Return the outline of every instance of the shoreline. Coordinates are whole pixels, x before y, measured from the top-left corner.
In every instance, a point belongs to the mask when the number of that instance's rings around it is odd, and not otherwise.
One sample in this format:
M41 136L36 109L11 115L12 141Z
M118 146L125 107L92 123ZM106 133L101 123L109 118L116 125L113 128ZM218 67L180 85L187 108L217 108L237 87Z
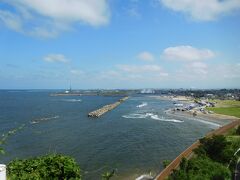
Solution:
M196 140L192 145L188 147L173 160L168 166L157 174L154 178L154 180L163 180L171 174L174 169L178 168L179 165L183 157L188 158L189 156L190 158L192 154L194 149L198 147L200 144L199 140ZM240 123L239 118L235 118L233 121L221 127L216 129L213 131L211 131L204 136L205 137L210 137L215 134L218 135L223 135L227 133L230 130L235 127L240 125Z
M185 111L180 110L176 110L176 106L175 108L170 108L164 112L168 115L169 115L177 117L182 116L192 118L197 118L212 122L213 120L218 121L225 122L224 124L214 130L207 133L204 137L209 137L215 134L224 134L228 132L231 129L235 127L240 125L240 118L233 116L214 113L207 113L204 111L205 113L196 108L194 108L190 110L183 110ZM165 168L156 175L153 179L158 180L160 180L164 179L169 176L172 172L172 171L178 167L180 163L182 158L184 157L189 158L193 152L191 151L199 146L199 140L196 140L192 145L188 147L181 153ZM155 97L156 99L165 100L175 101L176 100L170 97ZM188 102L189 103L193 102L193 101L187 98L185 98L189 100L184 101L180 101L179 98L177 98L180 103ZM203 106L199 108L205 108L207 107Z
M212 123L210 122L215 122L220 121L219 127L214 128L214 130L208 132L203 136L205 137L209 137L213 135L214 134L223 134L240 124L240 118L233 116L226 115L214 113L208 113L210 112L204 113L198 110L194 108L190 110L176 110L176 105L174 108L174 102L177 102L185 104L189 104L194 102L194 100L189 97L179 96L175 97L171 96L148 96L159 100L165 100L172 101L173 103L173 107L166 110L165 111L166 115L177 117L194 118L201 120L203 120ZM183 151L179 154L178 153L177 157L172 160L168 167L165 168L158 173L154 176L153 177L154 180L161 180L165 178L169 175L172 170L177 168L183 156L184 157L190 157L192 153L192 150L199 146L199 140L196 140L193 144L189 146ZM199 108L205 108L205 106L203 106Z
M208 120L206 119L215 120L224 120L233 121L240 118L233 116L221 114L213 113L215 112L208 113L204 113L200 111L199 112L199 108L206 108L206 106L202 106L197 109L198 108L194 108L190 110L183 110L185 111L179 110L173 110L177 108L178 107L173 107L166 110L165 113L168 115L173 115L177 116L178 115L188 117L202 118ZM194 101L194 99L190 97L186 96L148 96L159 100L168 100L174 102L178 101L180 103L193 103ZM192 115L196 112L196 116Z
M233 121L237 119L240 119L240 118L239 118L232 116L220 114L215 113L211 114L207 114L201 113L198 112L196 116L193 116L194 111L173 111L173 109L169 108L171 109L169 109L164 112L168 115L175 116L180 116L178 115L191 118L197 118L209 120L224 121L224 120L229 121Z

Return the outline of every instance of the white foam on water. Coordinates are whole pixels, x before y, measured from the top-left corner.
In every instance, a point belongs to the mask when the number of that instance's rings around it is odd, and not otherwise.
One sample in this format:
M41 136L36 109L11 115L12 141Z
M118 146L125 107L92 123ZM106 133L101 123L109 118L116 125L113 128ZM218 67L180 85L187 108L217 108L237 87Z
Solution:
M221 127L221 125L213 122L203 120L194 118L193 120L198 121L202 123L211 125L217 127Z
M64 99L61 101L70 102L81 102L83 100L79 99Z
M123 115L122 117L126 118L137 119L143 119L147 117L146 114L131 114L127 115Z
M125 115L121 116L125 118L138 119L143 119L149 117L154 120L169 122L181 123L185 121L173 119L167 119L163 117L160 118L159 116L152 113L139 114L135 113L136 114Z
M161 121L172 122L181 123L185 121L173 119L166 119L163 117L160 118L158 115L152 115L151 117L152 119Z
M54 119L58 119L60 117L58 116L53 116L51 117L45 117L38 119L36 119L30 122L32 124L37 124L43 121L46 121Z
M144 102L141 104L136 106L136 107L141 108L148 105L146 102Z

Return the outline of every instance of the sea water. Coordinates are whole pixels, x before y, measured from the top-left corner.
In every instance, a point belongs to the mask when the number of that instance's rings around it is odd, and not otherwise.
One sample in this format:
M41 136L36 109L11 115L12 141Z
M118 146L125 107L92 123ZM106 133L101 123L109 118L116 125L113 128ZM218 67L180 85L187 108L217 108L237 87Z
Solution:
M212 121L190 117L178 117L169 115L164 112L174 106L172 101L164 100L160 100L156 98L147 96L133 96L119 106L115 109L96 119L87 117L88 113L107 104L115 102L122 97L96 96L49 96L55 91L21 91L5 90L0 92L0 135L1 135L25 123L25 127L9 138L4 146L6 153L4 156L0 156L0 163L6 163L16 158L27 158L50 153L59 153L71 156L76 160L81 167L84 179L100 179L102 173L116 169L116 174L114 179L133 179L142 174L149 173L155 175L163 169L162 160L172 160L187 147L210 131L217 128L227 122Z

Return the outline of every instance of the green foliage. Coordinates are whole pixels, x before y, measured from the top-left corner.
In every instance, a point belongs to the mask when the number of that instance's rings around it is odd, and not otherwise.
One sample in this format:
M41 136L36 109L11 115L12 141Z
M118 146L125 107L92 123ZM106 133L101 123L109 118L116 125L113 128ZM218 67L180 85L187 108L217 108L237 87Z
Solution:
M164 168L165 168L172 162L169 160L164 160L163 163Z
M238 126L238 128L236 130L236 134L239 135L240 135L240 126Z
M228 163L231 159L234 153L234 150L230 148L231 143L228 142L225 136L221 135L214 135L214 136L210 138L205 138L207 137L200 139L200 141L201 145L196 149L193 151L199 156L207 156L211 159L218 162L223 163Z
M115 174L115 170L110 171L112 172L107 172L102 174L102 180L110 180Z
M8 179L13 180L21 179L22 180L31 180L50 179L54 179L65 180L70 179L79 180L81 179L80 168L75 161L75 160L67 156L52 154L54 155L50 155L39 157L23 160L14 160L9 163L7 169Z
M215 179L219 180L223 179L230 179L231 175L231 173L228 169L228 168L217 162L215 162L210 159L206 157L196 157L198 158L193 158L190 160L183 159L180 164L180 168L179 170L175 170L169 178L171 180L198 180L207 179L205 180Z
M0 147L0 154L5 154L5 153L4 149Z
M201 180L203 179L222 180L231 179L231 172L234 172L236 164L238 157L234 155L235 151L240 147L240 140L239 136L231 136L215 135L210 138L204 138L200 139L200 146L193 151L198 156L189 160L183 158L179 166L179 170L175 170L169 178L171 180Z

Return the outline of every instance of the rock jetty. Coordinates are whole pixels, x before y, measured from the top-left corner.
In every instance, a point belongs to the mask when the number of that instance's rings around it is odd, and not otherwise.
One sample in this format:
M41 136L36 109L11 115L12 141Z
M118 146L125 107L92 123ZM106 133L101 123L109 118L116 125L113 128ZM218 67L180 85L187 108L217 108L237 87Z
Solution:
M91 112L88 114L88 117L92 117L97 118L101 116L107 112L110 111L118 106L123 102L127 100L129 98L128 96L123 98L122 98L116 102L112 104L106 105L101 108Z

